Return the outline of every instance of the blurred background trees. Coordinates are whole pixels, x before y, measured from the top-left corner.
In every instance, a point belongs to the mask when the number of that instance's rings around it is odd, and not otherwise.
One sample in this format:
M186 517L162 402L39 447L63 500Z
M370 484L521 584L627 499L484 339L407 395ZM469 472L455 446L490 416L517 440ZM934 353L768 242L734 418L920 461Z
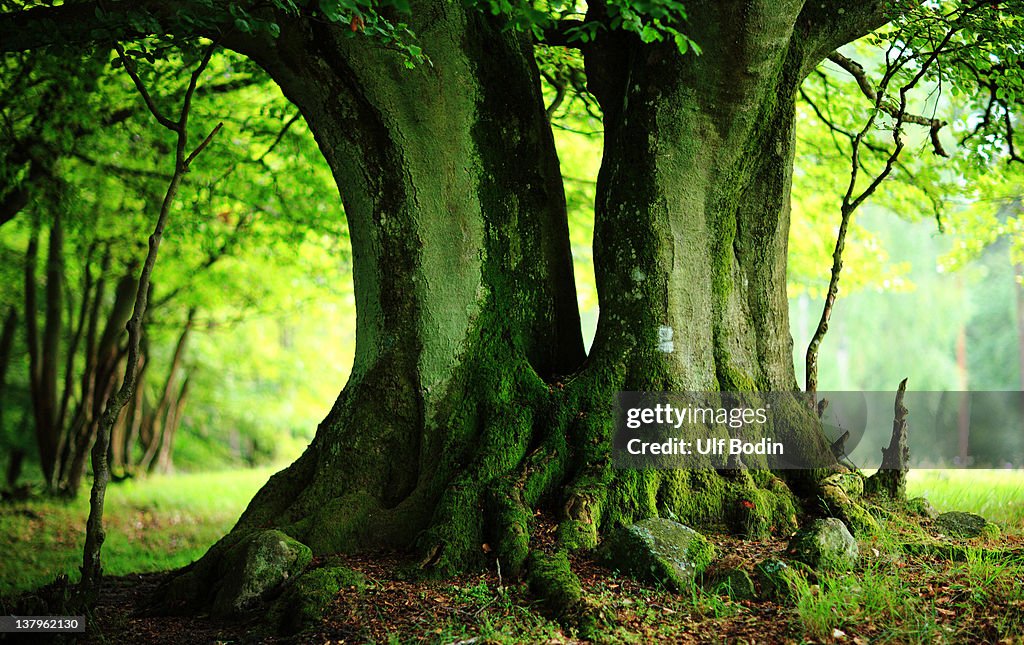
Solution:
M138 374L142 385L115 429L110 453L115 477L180 467L262 462L294 454L312 435L324 398L340 390L351 351L351 301L347 237L334 185L302 120L256 66L225 52L218 55L197 91L193 124L200 129L224 120L226 129L209 154L189 175L167 232L168 241L155 276ZM154 125L130 81L106 53L83 59L33 53L5 58L1 86L0 267L4 287L0 301L3 314L0 437L4 449L9 487L23 474L51 491L73 496L81 487L89 449L103 405L125 370L125 325L133 303L136 276L150 222L165 188L171 141ZM156 100L173 104L186 85L189 51L139 47L131 51ZM312 358L325 358L312 376L304 365Z

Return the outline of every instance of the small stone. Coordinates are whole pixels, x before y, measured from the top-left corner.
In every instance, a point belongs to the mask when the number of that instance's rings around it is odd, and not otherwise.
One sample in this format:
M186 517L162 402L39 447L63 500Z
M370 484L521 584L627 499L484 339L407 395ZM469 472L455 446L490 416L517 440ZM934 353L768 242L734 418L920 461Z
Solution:
M703 535L685 525L663 518L651 518L614 531L602 546L599 556L607 566L645 581L662 584L681 592L691 585L695 577L707 567L715 557L715 548Z
M782 560L773 558L764 561L755 566L754 571L760 587L762 597L778 602L787 602L793 599L797 594L803 581L800 572Z
M804 563L816 570L841 571L850 569L856 564L859 554L857 542L844 523L835 517L815 520L797 532L790 541L787 554L794 559Z
M981 516L971 513L954 511L940 514L935 518L935 524L941 533L952 537L967 538L985 537L994 538L1000 536L998 527Z

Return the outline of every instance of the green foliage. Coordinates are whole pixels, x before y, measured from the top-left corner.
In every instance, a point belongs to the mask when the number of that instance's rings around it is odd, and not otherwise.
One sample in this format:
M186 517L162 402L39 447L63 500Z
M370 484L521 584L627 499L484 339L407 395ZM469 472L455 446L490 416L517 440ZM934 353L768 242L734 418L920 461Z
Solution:
M334 181L302 119L258 67L235 54L219 52L199 84L189 125L194 143L223 121L224 129L187 176L166 232L145 327L150 358L144 389L151 405L161 397L171 354L189 308L198 311L183 370L190 377L191 395L177 440L183 468L285 459L298 455L339 390L352 359L354 303L350 285L349 244ZM127 75L106 51L71 61L41 52L5 59L0 81L5 92L21 92L19 100L3 103L4 117L13 129L0 139L0 155L5 155L0 192L30 188L29 206L4 226L0 240L0 277L15 288L2 290L0 308L23 308L21 288L25 252L35 221L46 227L58 210L65 225L64 279L69 304L61 355L69 351L86 272L108 281L108 293L99 313L104 322L114 284L138 265L170 171L167 132L155 126ZM173 113L198 49L160 41L142 41L127 45L130 60L161 112ZM27 362L23 334L19 333L10 370L0 442L26 448L34 460L34 441L22 429L21 412L28 414ZM53 172L40 177L31 160L18 160L26 140L53 164ZM75 384L84 362L80 355L73 365ZM302 378L315 366L317 379Z

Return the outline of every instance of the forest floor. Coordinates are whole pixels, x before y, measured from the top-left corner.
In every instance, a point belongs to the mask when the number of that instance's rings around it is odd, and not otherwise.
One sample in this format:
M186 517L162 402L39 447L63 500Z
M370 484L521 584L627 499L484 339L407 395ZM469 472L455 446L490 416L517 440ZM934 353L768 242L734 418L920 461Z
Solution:
M813 579L788 602L736 601L695 586L689 593L679 594L645 586L580 557L573 562L589 601L604 617L600 640L610 642L929 642L1024 642L1024 473L943 471L912 476L912 494L926 493L939 509L979 511L1003 525L1003 536L994 542L975 541L953 555L899 553L893 542L861 544L862 561L856 571ZM577 642L575 631L547 618L521 582L502 579L496 570L442 581L421 581L408 576L409 562L380 553L374 557L348 558L342 563L367 577L365 590L347 589L333 599L323 623L289 640L261 636L260 617L226 623L206 617L143 617L139 612L162 576L158 573L108 576L84 643L226 643L230 642L459 643ZM194 489L199 501L167 491L168 481L148 495L149 480L111 498L111 547L105 551L108 570L139 565L138 552L150 551L150 572L187 563L231 523L252 491L245 474L233 489L230 474L220 474L222 487L212 500L203 476L176 482L177 489ZM32 540L40 566L52 567L33 587L77 565L77 541L66 536L40 549L36 539L74 532L74 517L44 515L48 507L36 502L0 506L0 537L9 547L0 561L4 595L30 584L33 573L21 571L12 557L27 550L21 543ZM753 542L712 535L723 556L717 565L750 569L757 562L782 554L785 540ZM197 523L205 526L197 538L184 538L180 533ZM133 526L136 531L121 544L113 536ZM230 514L225 508L236 498L240 501ZM174 552L157 557L150 549ZM214 529L204 525L209 512Z

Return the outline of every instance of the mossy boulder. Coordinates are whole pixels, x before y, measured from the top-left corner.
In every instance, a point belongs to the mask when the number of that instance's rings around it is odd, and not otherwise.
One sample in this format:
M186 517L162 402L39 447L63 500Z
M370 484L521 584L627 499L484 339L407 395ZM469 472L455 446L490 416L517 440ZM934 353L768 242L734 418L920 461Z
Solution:
M766 599L778 602L789 602L796 596L802 585L806 585L806 581L796 566L792 566L784 561L776 558L772 558L761 562L754 567L754 575L760 587L760 595Z
M212 606L212 614L220 616L236 615L249 609L288 579L300 573L312 559L312 552L308 547L278 530L267 530L251 534L233 546L225 553L221 569L223 575Z
M933 519L938 516L938 512L926 498L922 497L918 497L910 499L906 503L907 511L915 515L926 518Z
M865 486L863 477L858 473L837 473L829 476L822 481L822 486L836 486L846 494L851 499L856 499L863 496Z
M986 537L991 538L998 537L1000 532L998 527L981 516L971 513L954 511L940 514L935 519L935 526L942 533L951 537L966 538Z
M841 571L850 569L856 564L859 554L857 542L844 523L835 517L815 520L801 529L791 538L786 554L795 560L805 563L816 570L829 571Z
M821 482L820 499L824 511L841 520L857 535L873 535L878 533L880 529L878 522L856 499L860 494L854 495L847 491L863 493L863 480L859 475L851 473L831 475Z
M362 594L366 588L366 580L362 574L346 567L337 566L314 569L301 574L292 584L287 587L275 603L268 615L276 630L283 634L293 634L319 624L332 600L340 593L346 590L356 594Z
M606 540L599 552L599 557L607 566L645 581L658 584L680 591L690 587L696 576L703 572L716 556L715 548L705 537L696 531L677 522L662 518L651 518L616 530Z
M711 587L715 593L725 595L735 601L753 600L757 594L753 580L747 570L736 568L720 570L713 580Z

